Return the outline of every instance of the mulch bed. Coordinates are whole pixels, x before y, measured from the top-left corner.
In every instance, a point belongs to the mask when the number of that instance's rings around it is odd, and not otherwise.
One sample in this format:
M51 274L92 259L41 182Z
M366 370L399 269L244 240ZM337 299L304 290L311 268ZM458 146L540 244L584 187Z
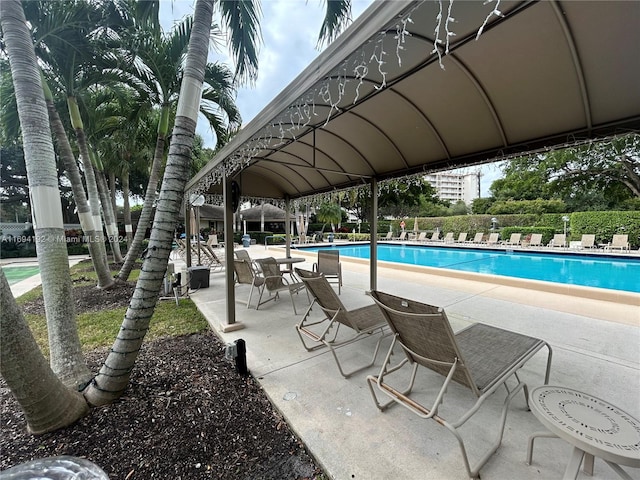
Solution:
M0 470L37 458L62 455L71 455L87 458L103 468L111 480L182 479L272 479L276 480L325 478L320 468L269 401L254 377L243 377L236 372L235 366L224 358L224 345L212 331L205 333L158 339L143 346L132 374L129 388L120 400L111 405L92 409L88 415L70 427L48 434L33 436L26 432L26 422L4 381L0 378L0 451ZM109 309L120 302L127 306L130 296L121 291L101 291L93 287L81 287L84 291L75 293L77 313L110 301ZM97 373L109 350L103 349L87 354L87 363L92 371ZM31 304L24 308L35 313L42 307Z

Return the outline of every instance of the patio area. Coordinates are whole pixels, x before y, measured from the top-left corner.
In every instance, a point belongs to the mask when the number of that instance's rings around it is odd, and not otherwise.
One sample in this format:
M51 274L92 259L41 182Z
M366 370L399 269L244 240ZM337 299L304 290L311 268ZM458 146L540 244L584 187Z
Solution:
M225 298L224 273L217 272L210 275L210 287L193 293L191 297L224 342L229 343L241 338L246 342L248 368L300 438L325 469L331 479L454 479L467 477L456 440L445 428L432 421L421 419L397 405L382 413L374 406L365 379L368 374L377 374L382 358L372 367L344 380L327 348L309 353L303 348L294 327L307 307L307 297L302 292L294 297L298 313L295 317L288 297L262 306L259 311L247 309L244 303L249 293L249 286L236 287L236 318L245 328L224 334L221 327L225 320ZM496 284L379 265L377 289L444 307L455 331L477 321L544 339L554 348L550 383L583 391L607 401L638 418L640 393L640 294L636 304L579 298L564 294L532 290L522 286ZM544 430L539 421L526 409L523 395L514 398L508 417L502 446L480 472L482 478L502 480L562 478L572 447L563 440L543 438L536 441L532 466L526 464L527 440L532 433ZM494 435L498 414L505 395L499 390L462 429L472 461L484 448L484 443ZM373 302L364 293L369 287L368 266L342 258L344 284L340 298L348 309ZM454 383L449 389L440 413L446 418L448 412L458 413L472 404L475 398L462 387ZM358 343L339 349L340 360L350 366L366 362L376 339L366 337ZM540 351L522 370L521 378L532 388L543 383L546 352ZM285 256L284 248L257 246L247 248L252 258ZM424 373L417 379L416 394L429 393L440 385ZM594 479L620 478L608 465L596 458ZM305 262L296 265L310 270L316 254L292 252L293 256L304 256ZM640 471L625 467L632 478L640 478ZM382 342L385 353L390 340ZM581 472L579 478L588 478Z

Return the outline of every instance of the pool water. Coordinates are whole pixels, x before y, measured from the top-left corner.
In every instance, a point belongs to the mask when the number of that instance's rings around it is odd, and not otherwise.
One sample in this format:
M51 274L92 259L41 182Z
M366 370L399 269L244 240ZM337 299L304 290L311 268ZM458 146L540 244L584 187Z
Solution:
M2 269L8 281L9 285L12 285L26 279L39 273L39 266L13 266L15 267L7 266L3 266Z
M625 291L640 293L640 259L624 258L567 253L560 254L531 252L486 250L408 245L377 244L378 260L407 264L450 269L455 270L520 278ZM370 248L368 244L345 246L335 246L344 257L370 258ZM308 250L318 250L317 246Z

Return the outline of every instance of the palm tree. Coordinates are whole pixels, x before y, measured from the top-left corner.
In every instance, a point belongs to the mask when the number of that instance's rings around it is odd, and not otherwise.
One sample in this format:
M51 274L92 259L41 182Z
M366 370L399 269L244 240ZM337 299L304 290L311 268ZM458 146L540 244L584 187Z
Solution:
M0 332L0 373L23 410L29 431L35 434L40 434L59 429L72 424L88 412L88 407L82 395L78 392L67 388L54 373L43 356L25 320L21 310L14 299L3 271L0 269ZM19 0L3 1L0 5L1 16L9 15L12 7L6 5L14 3L20 6Z
M124 263L118 275L119 280L126 281L136 260L140 253L147 228L150 222L165 151L166 138L171 127L169 120L176 104L183 73L184 54L187 48L192 27L192 18L188 17L176 26L169 35L163 35L158 24L151 21L134 21L134 28L125 39L131 51L137 56L126 64L133 67L131 71L119 71L123 80L128 79L135 88L143 90L154 105L159 106L161 114L156 141L156 147L142 210L138 223L136 232ZM234 128L240 125L241 119L233 99L232 75L225 66L216 64L207 64L205 68L205 80L207 87L203 92L200 110L207 119L212 129L219 139L224 136L227 128Z
M114 283L109 273L100 216L100 201L92 163L86 141L83 122L79 112L77 93L79 86L87 77L85 70L90 60L96 61L89 39L90 30L100 23L101 15L95 6L83 0L79 0L72 2L25 2L25 14L33 28L36 40L36 51L48 80L48 87L55 93L61 93L65 96L72 126L75 131L87 187L89 212L81 211L87 204L82 201L80 191L83 182L78 183L80 176L74 173L75 168L67 158L65 165L74 188L81 224L86 236L90 241L90 252L98 277L98 287L103 288L110 288ZM54 129L59 136L65 130L60 125ZM58 144L65 143L58 135Z
M197 109L192 108L201 96L207 61L209 32L213 13L214 0L197 0L193 24L181 87L167 164L149 242L149 254L146 258L120 333L105 363L92 383L85 392L85 397L90 404L99 405L111 402L120 397L128 385L130 375L146 332L157 301L157 293L160 289L167 265L173 239L173 228L179 218L186 182L189 174L189 164L197 120ZM220 1L220 7L232 33L252 35L256 33L257 17L255 7L251 1L228 1ZM250 70L241 70L246 75L252 76L256 73ZM232 39L232 49L239 48ZM329 26L328 32L333 32L333 26ZM238 54L244 55L241 49Z
M322 232L324 230L324 226L327 222L331 225L332 231L335 231L334 225L337 225L342 219L342 210L339 204L330 202L326 202L320 205L316 213L317 219L323 222Z
M114 284L99 242L91 240L96 238L95 226L83 184L81 174L75 159L65 128L54 103L54 99L46 83L43 86L52 132L57 140L58 152L63 164L66 175L70 182L82 229L85 234L90 240L87 244L97 278L99 288L110 288Z
M83 358L76 328L74 304L68 300L72 297L72 287L69 269L53 145L42 84L30 34L26 26L23 10L19 1L2 1L0 5L2 31L14 81L15 94L22 133L25 161L29 183L38 260L41 274L51 353L50 361L53 370L65 384L76 387L86 384L91 377ZM8 313L2 308L3 323ZM13 362L22 362L23 358L15 357ZM7 308L13 308L9 301Z
M168 261L173 235L173 227L179 218L184 189L189 173L189 165L197 118L197 105L201 96L205 73L214 0L198 0L189 45L167 164L151 235L149 251L121 330L110 354L99 374L85 391L85 399L92 404L102 404L118 398L127 386L130 373L147 330ZM48 376L43 366L32 361L31 355L20 356L20 349L36 356L37 349L28 340L28 335L17 327L26 327L23 320L7 321L13 317L10 301L6 302L8 287L5 280L0 286L3 307L1 337L3 341L1 370L11 389L22 399L21 404L25 409L41 400L44 390L52 400L63 399L55 402L59 409L73 410L67 415L61 415L50 403L37 413L60 419L58 425L69 423L84 412L73 399L64 397L64 387L60 393L60 385L52 375ZM220 0L223 21L231 28L231 47L238 64L236 79L255 78L257 63L254 47L258 21L253 1ZM0 15L6 38L5 23L18 30L22 28L26 33L21 40L22 51L33 49L19 0L0 1ZM39 78L35 67L30 76L24 76L15 82L42 94L41 86L28 83L28 79ZM26 380L36 378L41 389L28 389ZM5 335L10 335L19 347L4 346ZM36 122L46 118L46 110L39 112ZM24 361L26 372L14 372L20 365ZM23 103L19 107L22 111L26 111Z

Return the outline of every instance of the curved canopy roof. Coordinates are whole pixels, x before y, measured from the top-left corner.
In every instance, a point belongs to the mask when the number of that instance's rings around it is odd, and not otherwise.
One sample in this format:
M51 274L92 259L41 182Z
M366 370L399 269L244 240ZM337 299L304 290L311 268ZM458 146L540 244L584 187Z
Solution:
M484 163L519 154L590 139L640 130L640 2L546 1L540 2L518 1L485 2L377 1L287 87L188 183L188 191L219 193L224 171L238 182L244 197L296 198L388 178Z

